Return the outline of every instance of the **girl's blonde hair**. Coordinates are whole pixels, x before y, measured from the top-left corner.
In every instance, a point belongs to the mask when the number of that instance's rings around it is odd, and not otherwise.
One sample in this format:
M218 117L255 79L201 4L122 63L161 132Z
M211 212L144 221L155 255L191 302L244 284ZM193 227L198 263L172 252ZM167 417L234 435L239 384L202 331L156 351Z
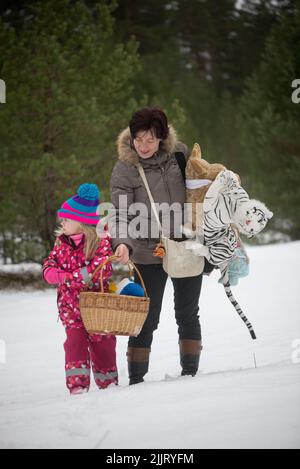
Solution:
M89 225L82 223L79 222L82 232L85 236L84 255L85 253L86 260L91 260L94 256L99 246L100 240L97 234L96 227L92 225ZM65 233L63 233L63 228L59 225L54 234L58 238ZM56 243L59 243L59 240L57 240Z

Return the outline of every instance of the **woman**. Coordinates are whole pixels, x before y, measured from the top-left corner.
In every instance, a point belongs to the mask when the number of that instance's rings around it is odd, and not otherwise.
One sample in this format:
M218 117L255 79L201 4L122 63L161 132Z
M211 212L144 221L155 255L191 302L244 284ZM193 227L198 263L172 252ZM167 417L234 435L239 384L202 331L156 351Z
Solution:
M162 259L152 255L159 240L159 234L154 237L156 220L151 219L151 205L144 185L137 169L139 163L143 166L150 189L156 203L176 204L180 211L182 220L185 197L185 185L181 169L177 159L180 152L187 159L189 155L188 147L177 140L176 133L172 126L168 125L167 117L163 111L157 108L143 108L134 113L128 127L118 137L118 161L113 170L110 187L112 201L117 213L113 236L113 248L120 264L126 264L130 258L137 266L144 280L147 291L151 299L149 314L142 330L138 337L130 337L127 351L130 385L142 382L148 370L153 333L158 326L164 292L168 276L162 267ZM202 275L195 277L172 279L175 296L175 314L178 327L182 375L195 376L198 370L201 348L201 331L198 313L202 279ZM134 203L144 203L148 209L148 217L144 219L138 236L133 233L127 234L127 229L134 216L129 214L127 209L122 208L120 196L126 196L128 208ZM176 217L171 217L169 237L176 239L174 235L180 231ZM135 280L139 282L137 275Z

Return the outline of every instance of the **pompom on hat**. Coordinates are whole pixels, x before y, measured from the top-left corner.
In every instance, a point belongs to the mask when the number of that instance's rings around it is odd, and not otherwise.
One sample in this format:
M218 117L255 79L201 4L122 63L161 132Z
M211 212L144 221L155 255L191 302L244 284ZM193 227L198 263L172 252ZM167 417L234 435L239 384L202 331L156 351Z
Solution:
M64 218L74 220L84 224L93 225L97 225L100 219L99 215L97 213L97 209L100 202L100 192L97 186L98 185L86 183L80 186L77 191L77 194L69 199L63 203L61 207L58 211L59 218Z

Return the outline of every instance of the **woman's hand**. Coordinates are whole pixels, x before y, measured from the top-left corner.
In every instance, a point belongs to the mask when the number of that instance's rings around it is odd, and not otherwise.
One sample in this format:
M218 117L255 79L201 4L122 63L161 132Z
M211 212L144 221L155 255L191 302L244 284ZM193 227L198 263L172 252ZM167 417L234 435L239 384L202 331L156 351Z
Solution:
M128 264L129 260L129 250L126 244L120 244L117 248L115 252L115 256L117 257L117 261L122 264L124 265Z

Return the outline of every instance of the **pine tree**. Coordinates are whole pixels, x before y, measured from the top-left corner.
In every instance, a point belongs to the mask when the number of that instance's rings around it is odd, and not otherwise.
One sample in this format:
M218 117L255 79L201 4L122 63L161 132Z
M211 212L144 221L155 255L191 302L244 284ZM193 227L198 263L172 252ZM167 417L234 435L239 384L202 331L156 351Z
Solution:
M300 9L289 13L281 19L280 23L275 25L266 43L266 47L259 70L248 83L248 88L242 100L239 118L240 133L242 140L250 186L257 195L264 198L271 206L275 214L273 225L282 232L287 233L294 239L299 239L300 227L299 207L300 198L300 105L292 102L292 83L295 78L300 78Z
M38 234L48 249L51 244L57 209L64 199L74 193L81 182L96 182L101 187L107 188L115 150L114 143L119 130L127 124L129 117L138 104L132 97L133 88L132 80L139 67L136 42L131 41L126 45L116 43L113 34L114 23L112 12L115 7L114 2L101 1L89 9L82 1L58 0L32 3L29 14L18 31L3 21L0 24L0 75L7 84L7 103L0 108L1 115L0 122L1 206L9 197L14 206L1 218L2 230L11 230L12 223L19 233ZM108 198L107 190L102 196Z

